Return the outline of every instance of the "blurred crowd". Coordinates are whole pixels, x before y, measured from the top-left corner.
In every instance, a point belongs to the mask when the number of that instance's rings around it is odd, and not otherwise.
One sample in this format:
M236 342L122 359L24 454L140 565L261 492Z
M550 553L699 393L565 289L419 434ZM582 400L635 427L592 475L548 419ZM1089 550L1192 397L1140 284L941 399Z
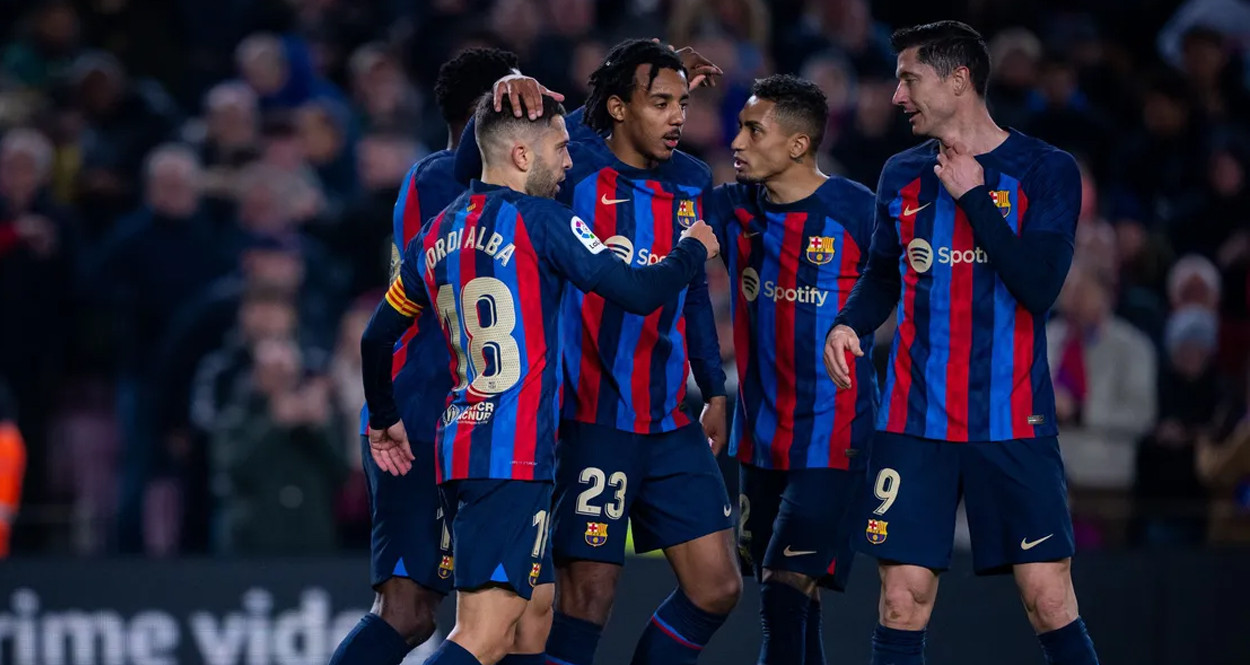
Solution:
M392 206L408 166L449 141L431 91L439 65L464 46L498 46L518 53L523 70L580 105L588 75L621 37L654 36L695 48L727 72L721 86L695 92L681 147L709 162L719 183L734 177L727 147L752 79L774 72L794 72L820 83L831 103L823 167L874 187L883 162L916 142L892 103L894 58L887 41L892 28L943 18L964 19L986 34L994 58L991 109L1002 123L1073 151L1084 171L1084 200L1075 263L1049 327L1050 354L1080 548L1250 542L1250 183L1250 5L1238 0L1140 1L1126 17L1123 2L1052 0L428 0L11 0L0 5L0 529L18 553L315 553L367 547L369 523L357 432L360 334L387 281ZM727 279L721 270L713 278L726 362L732 358Z

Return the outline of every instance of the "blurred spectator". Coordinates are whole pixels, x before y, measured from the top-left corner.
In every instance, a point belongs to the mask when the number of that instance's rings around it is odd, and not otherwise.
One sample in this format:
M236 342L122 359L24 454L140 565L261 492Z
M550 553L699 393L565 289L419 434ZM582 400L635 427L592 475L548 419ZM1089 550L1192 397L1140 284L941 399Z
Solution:
M352 296L374 289L389 282L393 228L393 213L405 175L418 156L413 140L403 136L374 134L364 137L356 146L356 157L361 189L343 211L340 222L321 237L325 244L331 247L350 264L351 279L347 293Z
M1200 543L1205 536L1204 491L1195 471L1195 442L1212 428L1223 385L1214 364L1218 332L1218 320L1214 313L1199 306L1189 305L1173 313L1168 320L1165 341L1167 361L1159 380L1159 424L1140 443L1136 464L1137 536L1141 542L1158 545L1180 545Z
M298 345L293 340L267 339L256 344L254 364L248 376L235 391L213 429L212 456L216 488L221 503L219 552L236 554L305 555L330 553L336 546L333 501L346 470L338 421L342 416L335 408L328 379L308 374Z
M1029 114L1021 126L1024 131L1087 160L1097 177L1107 177L1110 166L1108 161L1114 135L1108 122L1089 102L1078 86L1077 70L1065 57L1052 54L1041 61L1039 68L1038 87L1028 100Z
M844 54L850 59L861 76L892 77L896 66L896 59L889 42L889 29L874 20L867 0L807 0L804 13L798 24L789 28L780 42L787 46L778 53L777 69L782 72L796 72L812 54L832 48Z
M293 110L314 99L327 98L338 101L342 99L341 93L315 70L307 43L293 35L282 36L264 32L253 34L244 39L235 50L236 64L243 79L257 95L261 110Z
M1221 277L1216 267L1210 260L1198 255L1188 255L1179 259L1168 274L1167 283L1167 293L1169 305L1174 310L1190 305L1198 306L1213 312L1218 312L1220 307L1222 282Z
M1250 393L1248 380L1241 391L1228 399L1221 405L1216 428L1208 435L1201 436L1197 442L1196 467L1197 473L1210 493L1209 520L1209 540L1214 545L1250 545Z
M351 89L354 103L361 112L362 130L401 133L416 136L421 122L420 106L422 99L406 79L401 64L380 43L371 43L360 47L350 58Z
M72 3L59 0L40 4L29 16L22 30L24 34L7 46L0 55L0 84L9 84L46 92L65 81L69 69L80 48L81 27L78 15Z
M26 451L24 441L16 423L16 409L4 383L0 380L0 560L10 555L12 526L17 515L21 501L22 487L25 471Z
M1157 374L1156 352L1145 335L1114 315L1111 287L1088 264L1075 261L1059 298L1062 315L1047 323L1047 350L1054 385L1056 413L1064 437L1063 454L1073 500L1074 520L1086 519L1098 523L1104 537L1118 543L1129 512L1128 494L1134 483L1136 441L1154 426L1156 416Z
M347 108L324 99L306 104L298 109L295 119L298 138L303 156L315 172L332 210L340 210L345 201L356 193L355 153L349 126L351 121Z
M1039 77L1039 66L1042 54L1042 42L1029 30L1022 28L1012 28L999 33L988 43L993 66L988 97L989 105L994 118L1002 126L1024 129L1030 113L1030 99Z
M118 406L125 446L119 521L122 551L138 551L141 540L141 511L148 482L168 468L153 425L175 417L156 412L157 371L153 351L163 338L179 307L228 268L220 243L200 207L200 163L191 147L170 143L153 150L146 164L145 206L117 223L87 270L87 278L100 295L115 327L118 380L117 384Z
M1233 59L1234 52L1224 34L1212 27L1195 26L1183 33L1181 47L1182 53L1181 68L1194 88L1199 106L1205 113L1208 120L1221 123L1236 118L1245 118L1250 112L1250 100L1244 87L1243 70L1240 61Z
M117 215L127 212L139 203L138 179L144 158L153 147L172 136L180 121L180 113L171 100L157 84L151 82L131 80L115 57L106 53L97 52L84 55L73 64L72 78L75 107L85 124L78 140L82 159L77 202L84 213L92 236L103 233Z
M916 143L909 128L897 108L893 106L892 98L896 85L892 79L874 78L860 81L857 87L857 105L853 119L841 132L831 151L833 156L838 162L842 174L875 190L882 167L890 156Z

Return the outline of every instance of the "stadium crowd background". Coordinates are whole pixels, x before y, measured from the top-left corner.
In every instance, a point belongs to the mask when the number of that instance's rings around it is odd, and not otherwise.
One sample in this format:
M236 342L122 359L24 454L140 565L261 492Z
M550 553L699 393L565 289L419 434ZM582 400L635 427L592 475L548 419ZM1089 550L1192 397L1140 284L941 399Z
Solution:
M722 86L696 91L680 147L712 164L718 184L734 177L727 146L752 79L773 72L794 72L819 82L832 106L822 158L827 170L874 186L886 157L915 143L892 98L894 59L887 42L891 28L944 18L964 19L987 35L995 63L990 98L997 120L1077 154L1086 178L1076 260L1050 327L1050 345L1079 549L1250 543L1250 427L1246 381L1250 336L1250 4L1236 0L1003 0L428 0L107 0L91 2L11 0L0 7L0 424L16 422L27 450L21 507L13 531L12 553L281 554L366 550L369 521L356 429L362 395L357 341L387 279L392 205L409 164L448 142L432 91L438 66L461 47L490 44L517 52L525 71L580 105L587 76L619 38L650 35L693 47L726 70ZM726 364L733 360L724 273L713 279ZM0 445L0 490L18 483L16 445ZM888 352L889 324L877 337L878 365Z

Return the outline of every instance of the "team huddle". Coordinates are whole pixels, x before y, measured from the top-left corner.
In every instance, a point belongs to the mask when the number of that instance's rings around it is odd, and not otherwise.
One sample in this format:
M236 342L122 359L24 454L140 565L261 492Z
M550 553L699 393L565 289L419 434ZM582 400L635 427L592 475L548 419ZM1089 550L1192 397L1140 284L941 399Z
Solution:
M330 663L397 663L433 634L436 607L455 589L457 624L426 663L438 665L592 665L624 564L627 527L637 552L663 551L679 584L649 619L632 656L633 665L692 664L738 602L744 572L760 583L761 664L824 665L820 589L844 590L856 551L876 557L882 582L873 664L920 665L940 572L949 567L957 505L965 497L977 573L1012 573L1048 664L1097 664L1071 584L1072 537L1043 326L1070 266L1081 190L1076 162L1063 151L994 123L984 103L991 62L980 34L950 20L895 32L899 85L894 98L924 142L888 160L875 190L820 171L817 161L829 108L818 85L786 74L757 80L740 112L732 147L737 182L714 187L708 165L677 149L692 90L716 83L722 71L695 52L641 39L618 43L591 77L586 105L566 115L562 96L516 71L516 56L493 49L469 49L442 67L435 93L449 126L450 146L411 168L395 207L392 282L361 340L366 395L360 428L373 516L372 572L376 604L338 648ZM719 257L729 273L737 388L731 415L705 264ZM895 311L898 323L882 387L871 362L872 334ZM741 464L737 522L716 458L725 447ZM687 408L687 376L693 376L704 404L698 415Z

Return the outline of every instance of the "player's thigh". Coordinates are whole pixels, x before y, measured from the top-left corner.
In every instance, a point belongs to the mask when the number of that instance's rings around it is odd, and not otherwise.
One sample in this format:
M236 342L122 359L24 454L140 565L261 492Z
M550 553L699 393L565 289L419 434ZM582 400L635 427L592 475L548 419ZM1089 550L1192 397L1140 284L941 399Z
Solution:
M641 487L639 435L607 427L573 421L564 421L561 426L561 437L556 449L556 475L552 545L556 560L584 560L623 565L627 530L631 506Z
M442 507L436 483L433 444L416 441L412 443L414 458L412 471L402 476L394 476L381 470L369 453L367 437L361 436L362 462L365 473L371 512L371 586L380 591L383 583L394 577L405 578L444 596L451 591L451 552L450 533L445 524Z
M861 525L859 513L851 509L861 504L864 472L822 468L792 470L785 473L784 488L780 495L780 505L773 527L773 535L763 559L763 568L796 572L816 580L824 587L844 591L854 556L852 537L855 527Z
M552 487L551 482L473 479L448 482L441 486L444 507L450 518L454 558L453 584L458 591L470 591L490 587L503 587L528 600L541 579L550 579L550 557L548 552L549 516ZM544 568L548 568L548 576L544 576Z
M874 439L863 491L859 525L851 527L864 535L853 538L858 550L883 561L891 561L939 570L948 569L952 551L956 510L960 496L960 466L959 447L963 445L890 433L879 432Z
M642 436L645 455L645 474L639 494L631 510L631 527L635 551L642 553L671 547L696 540L707 535L733 529L732 508L723 476L699 425L692 424L673 431Z
M738 553L743 575L753 575L762 582L765 555L774 533L774 524L781 505L781 496L786 484L786 472L747 464L739 464L739 518L737 539Z
M964 450L963 471L965 502L976 572L982 574L1006 573L1016 564L1063 560L1074 553L1074 541L1063 464L1056 437L968 444Z

